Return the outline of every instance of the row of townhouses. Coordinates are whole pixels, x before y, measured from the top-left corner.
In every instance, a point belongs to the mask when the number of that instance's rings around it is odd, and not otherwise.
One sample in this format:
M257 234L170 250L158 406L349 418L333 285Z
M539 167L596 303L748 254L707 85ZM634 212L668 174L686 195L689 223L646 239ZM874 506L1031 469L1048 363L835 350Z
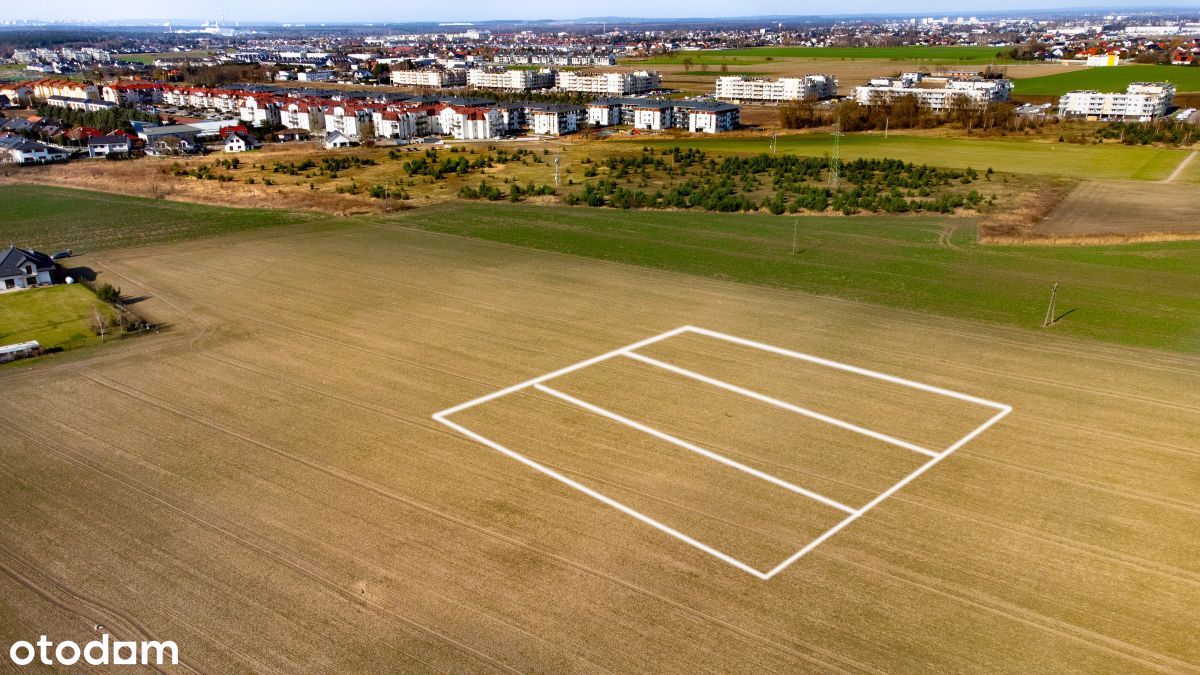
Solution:
M1175 86L1169 82L1151 83L1131 83L1125 92L1109 93L1094 91L1073 91L1062 96L1059 101L1059 117L1080 117L1095 120L1105 120L1122 119L1148 121L1164 116L1173 105Z
M391 72L392 83L398 86L432 88L450 88L468 86L485 89L510 90L544 89L553 88L563 91L612 96L622 96L649 92L661 87L661 75L655 71L611 72L584 74L572 71L555 71L551 69L533 70L501 70L476 68L471 70L457 69L439 69L395 70Z
M837 96L838 80L834 75L807 75L803 77L790 78L768 79L739 76L723 76L716 79L716 98L727 101L742 102L754 101L761 102L772 102L827 99Z
M961 100L978 107L991 103L1007 101L1012 93L1012 82L1007 79L991 79L979 77L931 76L927 73L909 72L897 77L874 78L866 85L855 87L854 100L863 105L877 105L890 103L901 97L914 96L920 107L939 112L950 110L956 102Z

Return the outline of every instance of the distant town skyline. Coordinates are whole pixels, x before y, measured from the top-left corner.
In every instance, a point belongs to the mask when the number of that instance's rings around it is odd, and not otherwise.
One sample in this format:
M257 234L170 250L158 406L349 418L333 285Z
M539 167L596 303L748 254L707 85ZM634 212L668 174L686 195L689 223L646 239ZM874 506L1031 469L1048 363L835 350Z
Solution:
M102 3L70 1L48 5L14 3L4 9L5 18L19 20L73 21L88 22L123 20L138 21L194 20L214 21L224 14L226 24L262 22L283 23L356 23L459 22L501 20L568 20L599 15L630 18L712 18L770 15L811 16L841 14L986 14L990 12L1073 10L1093 8L1104 10L1119 8L1132 11L1150 7L1200 11L1200 4L1192 0L1157 0L1119 4L1086 0L1009 0L1003 3L986 0L921 0L904 4L874 0L844 0L835 5L811 2L798 3L775 0L744 0L734 4L712 0L659 0L652 2L633 0L612 0L598 7L544 0L531 0L499 10L485 5L402 5L381 0L362 0L347 6L309 0L260 0L256 2L200 3L177 0L164 0L150 5L141 0L112 0Z

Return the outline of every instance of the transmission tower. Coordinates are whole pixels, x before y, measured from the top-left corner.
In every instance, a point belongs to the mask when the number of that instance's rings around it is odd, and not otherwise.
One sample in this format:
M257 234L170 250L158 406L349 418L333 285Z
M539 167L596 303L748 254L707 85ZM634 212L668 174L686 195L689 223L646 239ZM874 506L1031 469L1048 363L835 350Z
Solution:
M840 120L836 120L834 126L833 135L833 149L829 165L829 186L831 191L836 191L840 183L840 137L842 136L841 129Z

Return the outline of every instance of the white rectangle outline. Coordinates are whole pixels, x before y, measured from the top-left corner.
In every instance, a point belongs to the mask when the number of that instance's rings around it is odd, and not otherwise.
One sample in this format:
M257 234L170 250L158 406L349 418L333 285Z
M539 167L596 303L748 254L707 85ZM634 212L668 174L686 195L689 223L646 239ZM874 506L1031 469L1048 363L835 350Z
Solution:
M886 499L942 460L978 436L1012 411L1011 406L966 394L697 327L686 325L448 408L431 415L434 420L470 438L717 558L762 580L768 580ZM846 517L772 569L763 572L612 499L447 418L453 414L530 387L597 414L634 428L848 513ZM855 509L742 464L543 385L547 381L618 356L626 356L778 407L929 456L928 461L866 504ZM942 451L937 452L727 383L635 353L636 349L689 332L944 396L999 410L996 414Z

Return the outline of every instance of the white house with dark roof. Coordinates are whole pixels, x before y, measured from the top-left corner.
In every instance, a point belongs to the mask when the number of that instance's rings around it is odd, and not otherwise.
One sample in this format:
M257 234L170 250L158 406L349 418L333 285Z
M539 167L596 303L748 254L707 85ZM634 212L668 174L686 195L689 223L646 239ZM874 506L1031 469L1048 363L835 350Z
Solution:
M88 140L88 152L90 158L105 157L111 154L128 154L130 151L130 138L120 135L90 137Z
M11 244L0 257L0 292L14 291L53 283L53 273L57 264L46 254L31 250L21 249Z

